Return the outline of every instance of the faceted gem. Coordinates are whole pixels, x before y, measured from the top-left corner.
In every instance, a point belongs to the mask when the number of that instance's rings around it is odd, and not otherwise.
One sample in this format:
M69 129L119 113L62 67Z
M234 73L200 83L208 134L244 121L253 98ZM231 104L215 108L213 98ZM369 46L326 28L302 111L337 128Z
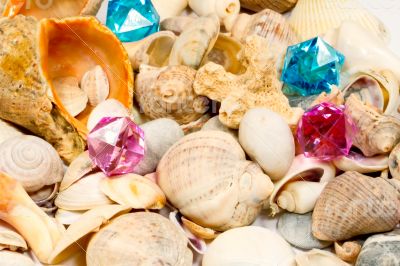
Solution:
M118 37L121 41L126 42L138 41L159 30L159 26L160 18L157 12L151 2L151 0L109 0L107 14L106 24Z
M89 134L87 138L88 147L90 159L108 176L111 176L133 172L137 164L142 160L145 151L144 142L144 134L143 130L127 117L105 117L99 121L99 122Z
M331 160L344 155L348 155L352 144L352 137L355 130L355 126L351 119L344 114L344 106L337 106L330 103L324 102L313 107L304 113L304 114L298 125L297 132L297 138L303 152L306 157L314 157L323 160Z
M283 89L284 93L288 95L299 95L306 96L315 94L319 94L324 91L329 93L332 85L339 85L340 79L340 72L344 63L345 57L319 37L314 38L299 44L288 47L281 78L285 85Z

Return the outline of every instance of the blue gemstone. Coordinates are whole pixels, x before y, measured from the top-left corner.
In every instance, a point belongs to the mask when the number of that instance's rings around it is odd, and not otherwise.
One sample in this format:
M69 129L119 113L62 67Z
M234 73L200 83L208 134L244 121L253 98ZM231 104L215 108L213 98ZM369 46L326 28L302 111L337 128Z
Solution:
M329 93L332 85L339 85L340 79L340 72L344 63L345 59L344 55L337 51L318 36L316 38L288 47L283 69L281 79L285 84L283 90L286 95L300 95L305 96L319 94L324 91Z
M138 41L159 30L159 26L160 18L150 0L109 0L108 5L106 25L116 34L121 41L125 42Z

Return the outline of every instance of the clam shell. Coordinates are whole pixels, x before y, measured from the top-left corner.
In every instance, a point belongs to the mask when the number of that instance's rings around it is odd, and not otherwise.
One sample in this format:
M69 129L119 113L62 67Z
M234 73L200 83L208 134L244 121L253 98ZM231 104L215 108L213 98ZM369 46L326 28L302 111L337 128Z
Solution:
M86 211L70 211L59 208L58 208L55 214L55 219L60 223L64 225L69 225L77 221L85 212Z
M315 237L321 240L331 241L346 240L352 237L364 234L382 232L392 230L396 226L400 219L400 194L394 185L390 180L379 177L375 178L368 177L356 172L347 172L331 180L325 188L318 199L313 212L313 219L312 230Z
M29 256L16 252L4 250L3 250L1 251L0 252L0 265L5 266L34 266L36 265Z
M302 249L325 248L333 244L329 241L321 241L315 238L312 234L312 212L304 214L284 213L279 217L277 228L280 234L286 241L295 246Z
M199 225L219 231L252 223L261 210L262 206L269 196L273 186L269 179L256 164L246 160L243 150L234 138L227 133L216 131L200 131L185 136L172 146L162 158L157 168L158 183L170 202L187 218Z
M348 266L350 265L341 260L336 256L332 253L324 250L315 249L311 249L313 250L307 252L301 253L296 256L296 262L298 266L318 266L322 265L327 266Z
M20 249L25 252L28 248L26 243L23 237L15 231L12 227L5 223L1 221L0 222L0 250L7 249L14 251Z
M289 10L294 6L296 5L297 1L298 0L240 0L241 6L245 8L256 12L260 11L264 9L271 9L277 12L282 13L283 13Z
M98 65L93 68L85 73L82 77L80 84L82 89L87 95L89 103L93 106L97 106L100 103L106 100L109 94L109 83L107 75L100 65Z
M330 30L338 27L345 21L354 21L382 40L388 42L389 38L389 34L384 24L376 17L366 10L358 0L298 0L298 1L289 18L289 23L297 33L303 41L325 33Z
M95 107L88 118L87 125L87 127L89 131L93 130L93 129L102 118L107 117L126 117L130 115L129 111L120 101L113 99L107 99Z
M356 171L360 173L371 173L386 170L389 166L389 159L387 155L380 155L372 157L365 157L358 153L351 151L349 155L340 157L340 158L333 160L334 165L339 169L343 171Z
M158 264L165 265L188 266L192 265L192 254L187 245L187 239L169 220L159 214L146 212L139 212L135 213L125 214L116 218L92 237L87 248L87 266L102 266L123 264L127 262L133 265L153 265Z
M23 135L23 133L18 129L10 123L0 119L0 143L10 138L11 138Z
M57 78L52 81L55 91L66 110L69 113L74 117L81 113L86 107L88 103L88 97L87 93L83 90L76 83L76 86L65 83L64 78Z
M257 265L271 265L294 266L294 253L289 244L284 239L274 232L265 228L254 226L246 226L229 230L219 235L209 246L206 253L203 258L202 266L238 265L244 266Z
M20 182L27 192L34 192L39 190L46 185L51 185L61 181L64 171L62 162L55 149L47 142L37 137L25 135L27 136L19 136L6 140L0 144L0 152L2 155L0 158L0 169Z

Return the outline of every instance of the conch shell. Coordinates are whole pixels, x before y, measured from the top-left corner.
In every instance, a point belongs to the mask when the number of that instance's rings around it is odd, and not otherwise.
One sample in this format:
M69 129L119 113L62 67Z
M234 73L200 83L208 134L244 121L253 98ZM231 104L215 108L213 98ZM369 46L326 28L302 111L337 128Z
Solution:
M380 177L374 178L363 175L357 172L345 172L328 183L318 199L314 208L312 230L315 237L321 240L332 241L346 240L359 235L388 231L394 229L400 219L400 193L394 180L387 179Z
M269 177L264 174L258 165L245 159L245 154L235 139L227 133L218 131L200 131L185 136L173 145L162 158L157 169L158 183L170 202L186 217L195 223L219 231L223 231L231 228L250 224L254 221L271 192L273 187Z
M110 93L109 98L115 98L121 101L126 107L131 108L133 91L133 74L127 54L114 34L93 17L73 17L61 20L49 19L44 19L38 24L34 18L19 15L12 19L2 19L0 23L0 41L5 44L1 47L0 66L0 103L2 107L0 111L0 117L19 125L42 137L56 148L63 160L69 162L83 151L85 144L84 139L87 133L86 121L92 109L89 105L82 113L75 118L66 110L57 94L56 90L52 81L57 78L75 76L79 81L84 73L95 65L101 65L106 72L110 83Z
M282 13L283 13L289 10L294 6L296 5L297 1L298 0L240 0L241 6L245 8L256 12L260 11L264 9L271 9L277 12Z
M243 74L236 75L226 72L223 67L214 63L208 63L198 70L194 84L194 89L197 94L206 96L221 103L221 107L219 111L219 117L222 123L231 128L238 128L241 120L248 109L258 107L262 107L267 108L283 116L290 125L295 125L302 114L302 110L291 108L287 99L281 90L282 84L280 83L273 59L268 57L266 48L268 45L268 41L261 37L254 35L247 38L242 51L239 56L241 62L246 70Z

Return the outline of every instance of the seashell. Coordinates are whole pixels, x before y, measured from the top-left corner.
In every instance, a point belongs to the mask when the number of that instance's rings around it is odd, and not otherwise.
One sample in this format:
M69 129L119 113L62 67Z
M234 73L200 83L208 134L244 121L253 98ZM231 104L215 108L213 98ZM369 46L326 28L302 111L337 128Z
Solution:
M250 224L254 221L271 192L273 187L269 177L264 174L257 164L246 160L243 150L234 138L226 133L218 131L200 131L185 136L173 145L162 158L157 168L158 183L172 205L178 209L186 218L203 227L207 227L220 232L231 228Z
M60 208L67 210L77 211L82 210L88 210L98 206L110 204L113 202L100 190L100 182L107 177L101 172L89 175L77 181L65 190L59 192L55 201L55 205Z
M136 213L125 214L116 218L92 237L87 248L87 265L92 266L121 265L127 262L132 265L137 265L141 264L146 265L166 265L187 266L192 265L192 254L190 250L187 246L187 239L169 220L159 214L147 212L138 212Z
M395 230L387 233L374 235L369 237L363 245L355 265L358 266L387 265L399 265L399 257L398 255L400 251L400 229Z
M321 161L311 158L307 158L303 155L297 155L294 159L292 164L284 177L274 184L274 189L269 199L269 203L272 216L278 213L281 209L285 209L291 212L302 214L312 211L314 209L315 203L324 187L329 181L335 177L336 171L334 166L330 163Z
M389 160L388 164L391 176L396 179L400 179L400 143L395 146L395 147L391 152L389 156Z
M247 111L240 122L239 131L239 141L246 153L251 159L259 164L264 171L273 181L277 181L283 177L289 169L295 156L295 147L293 135L287 123L279 114L264 108L255 108Z
M129 212L130 208L126 206L116 205L106 205L97 207L86 212L75 222L71 224L62 236L57 244L54 249L48 261L53 264L58 263L66 259L70 255L82 248L79 243L86 236L93 232L97 232L101 227L102 225L107 224L109 220L118 215Z
M90 158L89 155L88 151L86 151L82 153L72 161L70 165L67 169L63 178L60 185L60 191L64 191L68 188L74 183L96 168L96 166Z
M216 14L218 17L222 25L224 25L227 30L230 32L233 26L233 23L237 17L240 11L240 4L239 0L189 0L188 2L189 6L197 15L202 16L206 16L210 14Z
M391 116L381 114L371 107L364 104L354 95L350 95L345 104L346 108L345 112L354 122L356 128L353 139L353 145L360 149L365 156L372 156L378 154L389 153L400 140L400 121Z
M283 238L288 242L294 246L302 249L325 248L333 244L329 241L321 241L315 238L312 234L312 213L300 214L293 213L287 212L289 213L284 213L280 216L278 221L277 226L278 231Z
M63 164L55 149L47 142L35 136L23 135L6 140L0 144L0 152L3 156L0 156L0 170L19 181L27 192L35 192L47 185L51 185L61 181L63 174Z
M3 16L7 16L12 17L18 14L22 14L26 16L33 16L38 19L45 18L49 17L58 18L70 17L80 15L96 15L103 1L104 0L88 0L66 1L43 2L39 1L19 0L5 0L5 5L3 11Z
M332 253L324 250L314 249L310 251L301 253L297 255L295 259L298 266L320 266L322 265L327 266L348 266L350 265L346 263L340 259Z
M253 35L247 38L242 51L239 56L239 60L243 65L246 71L242 74L236 75L226 72L223 67L214 63L208 63L198 70L193 86L197 94L206 96L211 99L222 103L219 112L220 121L225 125L231 128L238 128L241 120L247 110L252 108L261 107L267 108L282 115L289 124L296 124L304 111L297 109L292 109L289 105L288 99L284 95L281 90L282 84L280 83L273 59L270 58L266 50L267 44L267 40L255 35Z
M130 115L129 111L122 103L117 100L113 99L108 99L106 100L95 107L88 118L87 125L88 130L91 131L103 117L123 117L128 116Z
M205 114L195 121L185 124L184 124L180 126L183 131L185 134L186 135L195 132L200 131L201 129L204 125L210 118L210 114L208 113Z
M108 78L106 72L98 65L93 68L85 73L82 77L81 82L81 87L84 92L86 92L89 102L92 106L96 106L100 103L106 100L109 94L109 83Z
M84 139L87 133L86 122L93 107L87 106L83 112L75 118L66 109L59 97L52 81L61 77L75 77L79 80L86 71L97 65L101 65L109 77L110 89L109 98L119 99L126 107L131 108L133 91L133 72L126 52L117 37L106 27L93 17L72 17L60 20L52 19L44 19L38 22L32 17L17 16L13 19L5 18L0 22L0 41L5 44L0 49L0 85L0 103L2 107L0 111L0 117L27 129L36 135L42 137L56 148L63 160L69 163L84 150L86 143Z
M343 105L344 103L344 96L342 92L337 86L333 85L332 84L331 92L329 93L323 92L318 95L311 104L306 107L306 109L307 109L312 106L317 105L324 102L328 102L332 103L336 105Z
M209 228L202 227L196 224L182 216L181 219L183 226L188 229L191 233L199 238L209 240L215 239L217 237L218 233L215 231Z
M284 239L274 232L266 228L254 226L246 226L229 230L219 235L209 246L206 253L203 258L202 266L238 265L244 266L257 265L274 265L291 266L295 265L294 260L294 253L289 244Z
M162 21L168 18L177 16L182 13L182 11L186 8L188 4L188 0L174 0L166 2L167 1L161 0L151 0L151 1L160 17L160 21Z
M0 173L0 219L4 221L14 228L20 234L21 234L35 254L42 263L46 263L49 256L56 243L59 239L62 232L61 227L51 218L44 213L32 200L19 182L3 173Z
M136 99L144 113L152 119L163 118L170 118L176 121L180 124L185 124L198 119L207 111L207 106L208 102L206 98L196 94L193 89L193 82L195 78L196 71L186 66L172 66L161 68L155 68L142 65L136 81Z
M66 84L64 78L57 78L52 81L55 91L64 107L68 113L74 117L78 116L82 112L84 111L87 105L88 101L88 94L79 87L77 81L76 85ZM52 99L55 100L51 94Z
M351 171L338 176L328 183L318 199L313 212L313 222L312 227L313 235L320 240L335 241L346 240L358 235L388 231L394 229L400 219L400 192L397 190L393 180L386 179L379 177L373 178Z
M382 171L388 168L389 164L389 159L387 155L380 155L372 157L365 157L361 154L351 151L349 155L340 157L337 159L333 160L333 164L339 169L343 171L356 171L360 173L370 173Z
M132 66L135 71L139 70L140 65L143 64L149 65L155 67L160 67L168 65L169 56L171 52L173 45L177 38L173 32L169 31L160 31L150 35L142 40L137 42L124 43L124 47L125 47L128 53Z
M366 9L362 5L358 0L299 0L292 12L288 20L290 24L300 37L302 41L307 40L316 36L324 34L331 30L341 26L344 21L351 21L358 24L366 30L383 41L388 42L389 40L389 32L383 23Z
M13 125L10 123L1 119L0 120L0 144L6 140L10 138L11 138L23 135L23 133Z
M135 168L135 173L141 175L149 174L155 171L158 164L162 157L172 145L185 135L184 134L178 123L171 119L161 118L145 123L140 126L144 132L145 138L145 154L143 158L140 162Z
M163 20L160 24L160 29L164 31L170 31L177 35L180 35L187 26L197 18L190 16L174 16L176 17L171 17Z
M238 131L236 130L231 129L227 127L221 123L218 116L216 116L211 118L202 126L201 130L204 131L211 131L215 130L224 132L229 134L235 138L237 141L238 139Z
M16 252L4 250L0 251L0 265L5 266L35 266L36 264L27 256L23 254Z
M23 237L19 234L10 226L6 223L0 221L0 250L8 249L12 251L16 251L16 250L20 249L25 252L28 248L26 243Z
M59 183L57 183L52 185L43 187L43 188L35 192L31 193L29 193L29 195L34 202L43 210L48 213L49 212L53 212L55 209L53 205L53 202L58 192L59 188Z
M210 16L201 17L188 24L175 42L172 48L169 59L169 65L182 65L191 67L197 69L205 59L213 47L218 37L220 26L218 19L216 15L208 15Z
M271 9L277 12L282 13L283 13L289 10L296 5L297 1L298 0L240 0L241 5L242 7L256 12L260 11L264 9Z
M85 212L86 211L70 211L59 208L58 208L55 214L55 219L60 223L64 225L70 225L78 220ZM108 206L110 205L105 205Z
M338 242L335 242L334 246L336 255L341 259L344 261L354 264L361 250L361 245L356 241L346 241L348 242L344 242L341 246Z

